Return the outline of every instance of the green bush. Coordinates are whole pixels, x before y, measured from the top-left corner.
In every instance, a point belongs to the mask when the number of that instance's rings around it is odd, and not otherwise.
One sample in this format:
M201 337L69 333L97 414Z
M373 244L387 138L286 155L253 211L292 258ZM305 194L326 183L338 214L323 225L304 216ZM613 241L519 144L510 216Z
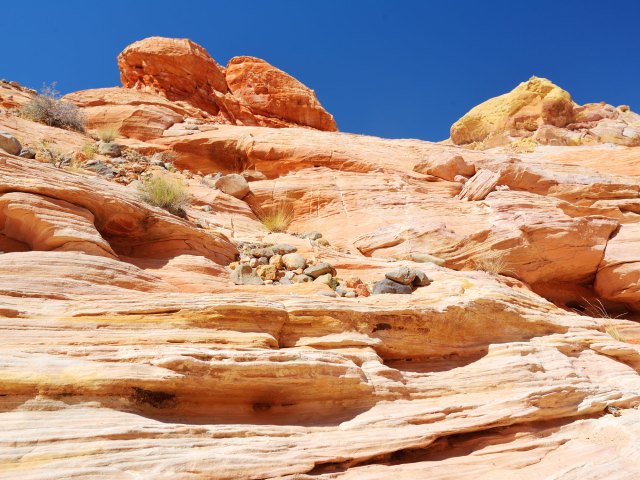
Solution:
M184 207L187 203L189 197L186 185L182 181L162 176L153 176L142 181L140 188L141 197L146 202L150 204L164 209L178 216L184 216Z
M72 103L60 100L59 93L55 89L55 82L49 86L44 85L40 93L34 97L20 109L20 115L27 119L55 127L84 132L84 119L81 111L77 106Z

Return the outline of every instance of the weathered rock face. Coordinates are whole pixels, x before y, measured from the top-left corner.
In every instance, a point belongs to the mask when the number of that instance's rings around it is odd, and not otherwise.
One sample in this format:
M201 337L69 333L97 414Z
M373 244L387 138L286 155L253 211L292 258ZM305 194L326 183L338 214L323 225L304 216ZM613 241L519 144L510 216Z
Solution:
M573 102L569 93L544 78L533 77L526 82L522 83L509 93L490 99L475 107L451 126L451 139L454 144L483 149L512 144L523 138L530 138L536 143L546 145L574 145L608 143L630 146L640 145L640 116L632 112L625 105L617 108L604 103L577 105Z
M267 63L244 57L212 77L207 53L188 41L161 41L155 46L136 45L125 57L131 88L89 90L68 96L81 105L93 126L119 126L120 157L101 155L97 143L86 135L37 124L0 109L0 128L35 152L35 160L0 154L0 478L255 478L464 478L610 478L634 480L640 475L637 447L640 436L640 329L638 325L640 262L640 148L612 145L566 146L538 145L539 139L584 137L584 128L608 136L614 122L634 122L628 109L592 104L566 111L566 95L541 81L517 93L521 103L503 119L512 132L530 134L532 152L496 149L486 152L414 140L391 140L317 130L330 118L318 111L313 93ZM189 194L180 218L141 201L141 179L149 175L180 182ZM0 81L0 105L20 105L33 93ZM285 233L269 233L263 213L282 211L292 214ZM241 187L238 194L215 183L229 172ZM288 108L287 97L300 100L300 110ZM316 128L279 128L303 121ZM154 66L138 56L148 47ZM181 65L170 63L184 55L195 56ZM54 160L42 154L45 148L58 151ZM114 174L111 182L91 171Z
M296 124L308 126L319 130L336 131L336 124L332 116L325 111L317 100L314 92L292 77L261 59L245 56L232 58L229 62L226 69L226 78L230 91L256 114L268 117L272 117Z
M131 44L118 55L118 63L123 87L161 94L171 101L184 101L196 107L216 115L219 110L213 95L213 90L225 94L227 87L223 70L209 55L205 49L190 40L159 37L151 37Z
M338 130L333 117L322 108L314 92L289 75L264 61L253 57L234 57L225 70L200 46L190 40L152 37L130 44L117 58L124 89L106 88L77 92L64 98L86 109L87 126L92 130L106 125L119 127L122 135L141 140L160 137L174 125L182 123L185 116L200 119L207 125L222 124L280 127L301 126L330 131ZM183 134L195 133L187 130Z

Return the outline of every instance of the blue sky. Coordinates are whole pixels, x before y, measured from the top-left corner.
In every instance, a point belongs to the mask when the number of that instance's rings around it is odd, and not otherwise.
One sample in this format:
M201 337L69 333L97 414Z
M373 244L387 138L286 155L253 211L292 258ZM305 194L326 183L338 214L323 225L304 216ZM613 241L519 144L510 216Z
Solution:
M570 92L578 103L597 101L627 105L640 112L640 36L638 32L640 1L582 0L518 2L514 1L407 1L305 0L134 1L82 2L73 0L57 2L50 1L8 2L2 6L2 30L3 46L0 77L35 88L56 80L61 92L120 85L115 56L130 42L149 36L188 37L203 46L223 66L234 55L258 56L286 71L314 89L325 108L334 115L341 130L393 138L419 138L436 141L447 137L450 125L474 105L509 90L532 75L547 77Z

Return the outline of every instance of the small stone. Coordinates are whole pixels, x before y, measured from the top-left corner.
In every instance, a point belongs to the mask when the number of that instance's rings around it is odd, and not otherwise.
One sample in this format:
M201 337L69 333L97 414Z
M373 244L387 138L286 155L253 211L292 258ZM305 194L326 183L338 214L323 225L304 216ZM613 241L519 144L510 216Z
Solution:
M294 273L300 275L304 273L304 269L300 268L295 270L294 269Z
M253 249L250 254L257 258L262 257L267 257L269 258L276 254L275 253L272 247L267 247L263 248L259 248Z
M363 284L363 283L360 278L353 276L350 277L346 279L346 287L349 288L356 288L357 285Z
M313 240L317 240L321 238L322 234L320 232L314 231L310 231L312 232L308 232L300 234L300 238Z
M251 258L249 262L249 266L253 268L257 267L258 265L258 259L256 258Z
M29 147L23 147L20 152L19 155L20 157L30 159L34 159L36 155L36 154L35 150L34 150Z
M202 208L203 211L209 213L212 211L212 207L209 205L204 205Z
M22 146L18 140L14 136L7 132L0 131L0 149L11 155L17 155L21 153Z
M325 274L333 272L333 267L328 263L324 262L320 262L314 265L307 267L304 271L305 274L315 278Z
M285 272L284 273L284 278L291 280L296 274L295 272L291 271L287 271Z
M419 270L414 270L415 274L416 274L414 279L412 283L414 284L412 285L419 287L428 286L431 282L431 281L424 272L423 272Z
M283 268L283 259L282 255L273 255L273 256L269 258L269 264L275 266L277 270L279 270Z
M357 296L356 292L352 290L348 290L347 292L346 290L344 297L347 298L354 298Z
M335 290L335 291L338 296L342 297L346 296L347 292L349 291L346 287L342 285L338 285Z
M258 265L268 265L269 263L269 258L265 256L258 258Z
M231 280L237 285L263 285L263 280L257 275L255 270L246 264L240 264L239 267L232 271L231 276Z
M264 280L276 280L276 270L275 266L271 265L259 265L256 270L257 275L261 277Z
M416 274L414 269L407 267L401 267L393 271L386 273L385 276L388 279L401 284L406 285L410 285L415 278Z
M246 257L241 257L240 262L243 263L249 263L251 259L251 257L248 257L244 256Z
M296 252L297 248L293 246L286 244L277 244L272 247L274 254L276 254L283 255Z
M293 283L290 279L284 277L279 280L279 284L284 285L289 285Z
M335 297L337 296L335 292L334 291L330 291L322 290L317 292L318 295L330 297Z
M290 280L294 283L305 283L312 282L313 278L307 275L303 274L299 275L296 275Z
M384 279L375 283L373 290L374 295L389 293L388 294L412 294L412 289L410 285L401 284L387 278Z
M330 243L324 238L318 238L320 239L316 240L316 244L321 246L328 247L330 246Z
M304 257L297 253L289 253L282 256L282 262L288 270L292 270L303 269L305 268L307 263Z
M221 177L215 181L215 187L223 192L236 198L241 199L247 195L250 191L250 188L245 178L238 174L230 174Z
M116 172L111 166L101 160L97 160L93 159L95 160L90 160L84 163L83 168L87 169L107 178L112 178L115 176Z
M104 155L112 157L121 157L121 148L119 144L112 142L99 142L98 147L98 154Z
M239 262L232 262L229 264L229 268L232 270L235 270L240 264Z

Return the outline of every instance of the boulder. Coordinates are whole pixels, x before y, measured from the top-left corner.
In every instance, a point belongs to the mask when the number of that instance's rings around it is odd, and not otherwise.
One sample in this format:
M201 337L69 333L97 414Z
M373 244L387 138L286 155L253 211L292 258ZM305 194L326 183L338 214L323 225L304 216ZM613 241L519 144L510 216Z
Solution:
M414 270L415 274L415 277L412 283L414 286L419 287L428 286L431 282L431 281L427 276L425 273L420 270Z
M249 265L245 264L241 264L233 270L230 276L234 284L239 285L262 285L263 281L253 268Z
M19 155L22 149L20 142L12 135L6 132L0 131L0 149L12 155Z
M244 177L238 174L230 174L220 177L215 183L215 187L225 193L239 199L244 198L250 191L249 185Z
M304 274L312 277L315 279L322 275L333 272L333 267L328 263L324 262L320 262L315 265L311 265L304 270Z
M120 145L116 143L112 142L99 142L98 149L99 154L108 156L113 157L120 157L122 153Z
M282 261L288 270L296 270L300 268L303 269L306 267L307 263L305 258L301 255L297 253L289 253L282 256Z
M236 98L249 107L254 114L281 119L285 121L327 131L336 131L337 127L334 118L322 106L313 91L291 76L266 62L258 58L247 56L239 56L231 59L227 65L226 72L226 80L230 90Z
M391 294L412 294L412 287L409 285L405 285L401 284L389 279L385 278L374 285L372 293L375 295L388 293Z
M276 269L274 265L261 265L256 268L256 274L264 280L276 280Z
M416 272L414 269L407 267L401 267L393 271L386 273L385 276L388 279L401 284L405 285L409 285L413 282L416 277Z

